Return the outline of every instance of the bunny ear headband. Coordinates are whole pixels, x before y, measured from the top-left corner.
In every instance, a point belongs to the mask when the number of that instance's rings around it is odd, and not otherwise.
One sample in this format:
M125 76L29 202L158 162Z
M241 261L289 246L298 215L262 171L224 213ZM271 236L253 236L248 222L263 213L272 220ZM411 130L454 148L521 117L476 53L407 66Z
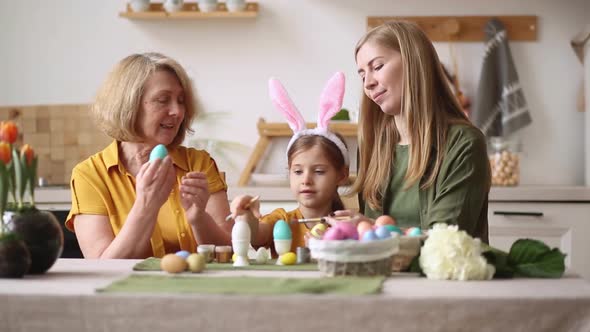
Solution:
M269 79L269 92L271 100L274 105L285 117L294 134L287 147L287 152L298 138L305 135L316 135L324 137L334 143L339 149L342 154L346 166L349 166L349 160L348 151L343 141L333 133L328 130L328 126L330 119L341 109L344 93L345 80L343 72L336 72L328 81L325 86L320 98L320 107L317 122L317 127L313 129L307 129L305 121L291 100L285 89L279 81L273 78Z

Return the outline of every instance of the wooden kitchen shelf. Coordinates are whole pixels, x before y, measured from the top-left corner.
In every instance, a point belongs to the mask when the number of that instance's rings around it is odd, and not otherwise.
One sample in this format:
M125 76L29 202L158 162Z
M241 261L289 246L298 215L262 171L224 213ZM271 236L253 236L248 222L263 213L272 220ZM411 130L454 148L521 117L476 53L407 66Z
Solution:
M478 42L485 41L487 37L484 31L484 28L488 21L495 18L502 22L506 29L509 41L536 41L538 28L537 20L537 16L503 16L405 16L371 17L367 17L367 28L371 29L382 24L387 21L394 20L402 20L414 22L425 32L431 41L436 42Z
M162 3L150 3L150 7L148 11L140 12L135 12L131 9L129 4L127 4L126 11L119 13L119 16L130 19L147 20L192 19L226 18L257 18L259 6L257 2L247 2L245 11L231 12L228 11L225 3L219 3L216 11L212 12L203 12L199 11L197 3L185 3L181 11L169 13L164 10Z
M257 124L259 135L259 139L245 167L242 172L237 186L248 186L252 174L255 170L264 153L270 144L272 138L277 137L290 137L294 134L287 123L267 123L264 119L260 118ZM334 122L334 121L329 124L329 129L334 132L338 133L345 137L357 137L357 124L349 122ZM314 128L318 125L315 123L306 123L307 128Z

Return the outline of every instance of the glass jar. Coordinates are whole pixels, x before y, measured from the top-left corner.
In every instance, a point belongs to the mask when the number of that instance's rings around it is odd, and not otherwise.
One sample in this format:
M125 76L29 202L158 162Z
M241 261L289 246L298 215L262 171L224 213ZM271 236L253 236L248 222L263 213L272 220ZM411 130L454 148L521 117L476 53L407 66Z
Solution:
M492 186L515 186L519 184L520 178L520 145L518 139L508 139L504 137L491 137L489 140L489 146L488 151L492 177Z

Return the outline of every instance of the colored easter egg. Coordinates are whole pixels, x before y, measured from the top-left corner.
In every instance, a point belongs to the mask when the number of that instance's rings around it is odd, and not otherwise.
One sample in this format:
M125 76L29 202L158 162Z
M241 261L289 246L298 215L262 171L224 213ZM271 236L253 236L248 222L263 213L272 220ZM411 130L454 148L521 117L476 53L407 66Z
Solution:
M376 236L380 239L384 239L392 237L391 236L391 231L386 227L385 227L386 225L382 226L379 226L375 231Z
M283 220L278 220L275 224L273 230L273 238L279 240L288 240L292 239L292 233L288 223Z
M362 239L360 240L365 241L370 241L379 240L379 238L376 234L374 230L367 230L363 235Z
M340 229L344 237L344 239L349 239L358 240L359 236L356 225L350 222L339 222L332 226L332 228L335 228Z
M416 227L411 227L406 230L406 234L404 235L411 236L421 236L422 234L422 232L420 228Z
M324 240L343 240L345 239L345 235L341 229L337 227L330 227L324 234L322 238Z
M160 145L156 145L152 150L149 157L149 161L152 161L156 159L164 159L168 154L168 152L166 148L163 144L158 144Z
M173 254L167 254L162 258L160 262L160 266L162 270L171 273L179 273L185 271L187 267L187 263L185 259L177 255Z
M394 225L387 224L382 226L386 228L390 231L388 232L395 232L401 235L405 234L404 233L398 226Z
M189 255L186 259L187 265L188 263L188 270L194 273L198 273L203 271L205 269L206 263L206 257L203 255L194 253Z
M284 265L292 265L296 263L296 258L297 260L296 254L292 252L288 252L280 256L280 262Z
M369 222L365 221L360 221L357 226L357 231L360 239L363 235L366 231L371 230L373 225Z
M191 253L185 250L182 250L177 252L176 251L175 255L179 256L184 259L187 259L190 254Z
M375 223L376 226L391 225L396 225L396 222L391 216L387 215L383 215L376 218Z
M311 231L310 229L310 234L316 238L321 239L327 229L327 227L326 225L322 223L319 223L312 227Z

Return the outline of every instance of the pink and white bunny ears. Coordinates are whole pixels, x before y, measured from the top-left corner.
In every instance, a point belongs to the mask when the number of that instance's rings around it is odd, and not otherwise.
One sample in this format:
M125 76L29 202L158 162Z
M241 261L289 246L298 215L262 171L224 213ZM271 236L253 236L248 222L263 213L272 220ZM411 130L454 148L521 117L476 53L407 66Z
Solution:
M336 145L341 152L345 162L345 165L349 166L349 157L347 148L340 138L328 130L328 125L330 120L341 108L344 94L345 78L343 72L336 72L328 81L320 97L320 107L317 122L317 127L313 129L307 129L305 121L291 100L285 89L279 81L273 78L269 79L269 92L271 100L277 110L279 110L285 117L294 134L288 144L287 151L298 138L305 135L317 135L325 137Z

